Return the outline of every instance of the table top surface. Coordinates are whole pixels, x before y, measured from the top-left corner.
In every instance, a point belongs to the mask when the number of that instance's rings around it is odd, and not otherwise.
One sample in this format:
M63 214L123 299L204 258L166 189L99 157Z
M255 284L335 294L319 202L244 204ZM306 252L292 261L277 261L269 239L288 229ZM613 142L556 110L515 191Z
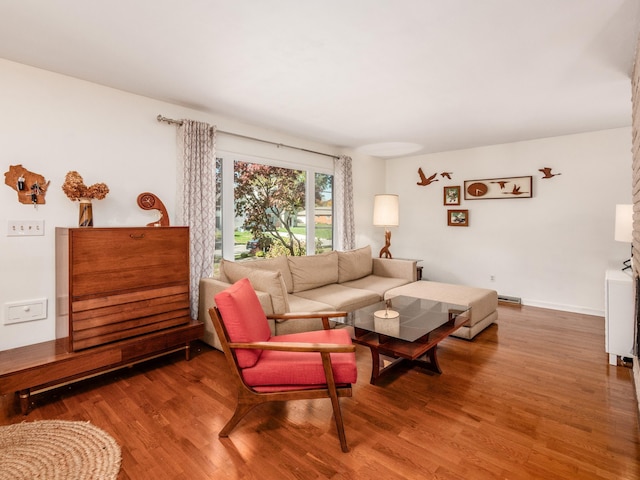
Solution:
M460 315L461 324L467 319L462 315L469 310L469 306L459 305L433 300L404 296L398 296L354 311L348 314L344 321L347 325L406 341L412 342L424 336L450 322L455 322Z

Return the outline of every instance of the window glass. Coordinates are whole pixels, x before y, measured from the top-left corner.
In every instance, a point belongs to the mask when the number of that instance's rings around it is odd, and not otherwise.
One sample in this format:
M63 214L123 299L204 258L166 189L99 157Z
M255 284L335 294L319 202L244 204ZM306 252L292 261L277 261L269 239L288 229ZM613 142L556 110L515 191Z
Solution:
M315 232L315 252L320 253L333 250L333 176L321 173L315 173L315 206L314 210Z
M306 171L235 160L234 165L234 179L235 241L234 256L236 260L253 256L273 257L283 255L305 255L307 250L306 239L306 214L305 207Z
M216 160L216 236L214 273L219 273L219 264L222 258L241 260L252 258L267 258L284 255L303 255L333 250L333 177L330 173L317 171L317 167L272 165L255 158L248 159L223 153ZM310 244L308 238L314 239Z

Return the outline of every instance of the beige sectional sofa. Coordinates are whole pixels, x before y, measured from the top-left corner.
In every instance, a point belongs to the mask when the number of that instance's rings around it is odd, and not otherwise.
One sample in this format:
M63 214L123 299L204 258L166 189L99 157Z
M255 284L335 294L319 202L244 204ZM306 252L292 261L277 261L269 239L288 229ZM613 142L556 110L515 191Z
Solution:
M320 255L249 260L240 262L222 261L218 278L201 278L199 293L199 319L204 323L205 329L203 340L217 349L222 349L207 311L214 305L214 296L242 278L249 277L266 314L278 314L292 312L351 311L399 295L431 299L456 304L470 306L467 324L451 335L466 339L472 339L483 330L497 321L498 296L496 290L426 281L416 281L416 260L372 258L371 247L366 247L343 252L334 251ZM275 335L322 329L322 324L319 318L290 321L270 321L271 332Z
M221 347L208 314L208 309L214 305L214 296L245 276L252 284L266 313L313 312L340 310L348 312L381 301L387 291L416 281L416 261L372 258L371 248L368 246L350 251L334 251L318 255L249 260L240 262L222 261L218 278L201 278L199 292L199 318L205 325L204 341L217 349ZM320 319L270 322L272 333L276 335L323 328Z

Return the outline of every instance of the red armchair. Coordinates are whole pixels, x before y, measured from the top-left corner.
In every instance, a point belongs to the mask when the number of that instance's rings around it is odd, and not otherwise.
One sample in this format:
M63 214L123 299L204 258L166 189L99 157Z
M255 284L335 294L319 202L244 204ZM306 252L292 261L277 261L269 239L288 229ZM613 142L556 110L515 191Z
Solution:
M347 331L340 329L329 329L329 318L345 316L345 312L317 312L306 314L294 314L274 315L268 318L293 321L297 318L322 318L324 330L276 336L271 336L267 318L249 281L246 277L214 297L217 306L208 310L238 388L238 399L235 411L232 417L218 435L226 438L243 417L256 406L264 402L303 399L330 398L342 451L348 451L339 398L352 396L351 384L356 382L357 372L355 357L355 348Z

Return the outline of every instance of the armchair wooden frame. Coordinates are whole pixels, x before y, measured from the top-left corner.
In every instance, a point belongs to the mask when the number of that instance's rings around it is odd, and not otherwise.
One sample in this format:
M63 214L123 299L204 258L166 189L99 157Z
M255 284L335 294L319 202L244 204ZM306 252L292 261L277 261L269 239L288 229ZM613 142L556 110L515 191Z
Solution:
M235 412L231 418L219 433L219 437L228 437L230 433L245 415L259 404L275 401L286 401L300 399L330 398L332 404L334 417L342 451L348 453L348 448L344 428L343 420L338 397L352 397L351 385L336 385L330 358L330 353L340 353L355 352L355 345L288 342L267 342L235 343L231 342L217 306L209 309L209 314L221 343L226 358L231 368L234 380L238 388L238 397ZM251 349L274 350L296 352L317 352L321 355L326 381L326 388L306 388L302 386L300 390L287 389L282 391L268 392L259 392L245 383L236 358L235 349ZM293 320L298 319L321 318L325 330L330 328L329 319L347 316L345 312L314 312L312 313L294 313L268 316L269 319L280 320Z

